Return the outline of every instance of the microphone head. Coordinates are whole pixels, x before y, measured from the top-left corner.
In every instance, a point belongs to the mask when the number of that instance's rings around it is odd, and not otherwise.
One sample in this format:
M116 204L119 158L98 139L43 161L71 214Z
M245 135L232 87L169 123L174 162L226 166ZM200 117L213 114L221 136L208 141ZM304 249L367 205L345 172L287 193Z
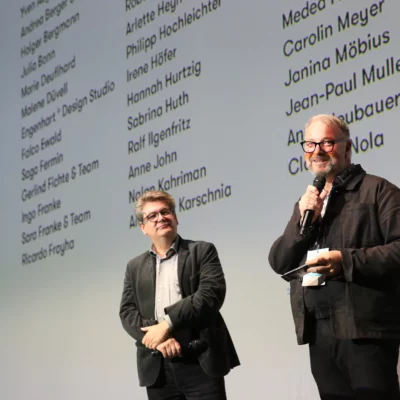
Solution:
M317 175L314 180L313 182L313 186L317 188L320 193L322 191L324 187L326 182L326 178L325 175Z

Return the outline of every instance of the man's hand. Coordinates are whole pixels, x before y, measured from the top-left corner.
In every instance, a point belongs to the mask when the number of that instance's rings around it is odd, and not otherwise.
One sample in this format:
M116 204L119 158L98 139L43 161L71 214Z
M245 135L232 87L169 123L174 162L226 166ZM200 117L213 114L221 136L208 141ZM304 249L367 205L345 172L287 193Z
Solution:
M318 273L322 274L326 276L334 276L339 274L343 270L342 261L342 256L341 252L337 250L332 251L324 252L314 258L307 261L307 264L311 264L316 265L307 269L307 272L311 272Z
M180 344L174 338L170 338L158 345L156 349L161 352L164 358L182 357L182 352Z
M157 346L166 340L169 335L169 324L164 320L160 323L152 326L146 327L141 328L142 331L146 332L142 340L143 345L152 350L156 350Z
M320 194L317 188L312 185L309 185L305 193L301 198L299 202L299 209L302 219L306 210L314 210L314 214L312 222L314 222L316 218L320 215L323 205L324 200L329 193L323 189Z

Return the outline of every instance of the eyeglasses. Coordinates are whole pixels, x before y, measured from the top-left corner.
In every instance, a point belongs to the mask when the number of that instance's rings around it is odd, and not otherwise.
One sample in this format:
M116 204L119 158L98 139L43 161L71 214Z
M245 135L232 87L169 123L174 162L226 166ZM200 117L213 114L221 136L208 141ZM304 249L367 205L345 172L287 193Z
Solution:
M172 210L168 209L169 208L165 208L157 212L152 212L145 217L144 218L145 221L155 222L158 218L158 214L159 215L162 217L168 216L172 214Z
M315 150L317 145L319 145L320 149L325 152L327 153L332 152L336 143L341 142L347 141L347 139L341 139L339 140L326 140L319 142L308 141L304 141L300 143L305 153L313 153Z

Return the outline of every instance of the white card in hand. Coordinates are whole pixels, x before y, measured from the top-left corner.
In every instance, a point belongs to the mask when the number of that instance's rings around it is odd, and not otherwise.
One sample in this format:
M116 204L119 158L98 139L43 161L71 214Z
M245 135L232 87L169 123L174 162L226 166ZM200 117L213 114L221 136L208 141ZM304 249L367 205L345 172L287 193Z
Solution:
M325 277L322 275L318 273L314 273L310 272L312 273L307 273L307 274L303 276L302 282L302 286L317 286L324 285L325 283Z
M325 278L322 274L316 273L307 273L307 274L303 276L302 285L303 286L316 286L325 285ZM307 252L307 261L311 260L316 257L320 254L329 251L329 248L325 248L321 249L311 250Z

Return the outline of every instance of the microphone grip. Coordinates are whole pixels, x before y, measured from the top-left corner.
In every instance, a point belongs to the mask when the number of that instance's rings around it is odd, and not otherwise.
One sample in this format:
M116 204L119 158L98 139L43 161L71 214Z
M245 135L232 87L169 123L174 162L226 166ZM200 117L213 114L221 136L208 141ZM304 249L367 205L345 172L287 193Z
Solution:
M305 234L308 232L312 224L312 220L314 215L314 210L305 210L305 212L303 218L301 222L300 230L300 234L304 235Z
M312 224L313 217L315 212L314 210L305 210L305 212L302 221L301 220L300 233L301 235L307 234ZM314 180L313 182L313 186L318 190L318 193L321 193L326 183L326 176L322 175L317 175Z

